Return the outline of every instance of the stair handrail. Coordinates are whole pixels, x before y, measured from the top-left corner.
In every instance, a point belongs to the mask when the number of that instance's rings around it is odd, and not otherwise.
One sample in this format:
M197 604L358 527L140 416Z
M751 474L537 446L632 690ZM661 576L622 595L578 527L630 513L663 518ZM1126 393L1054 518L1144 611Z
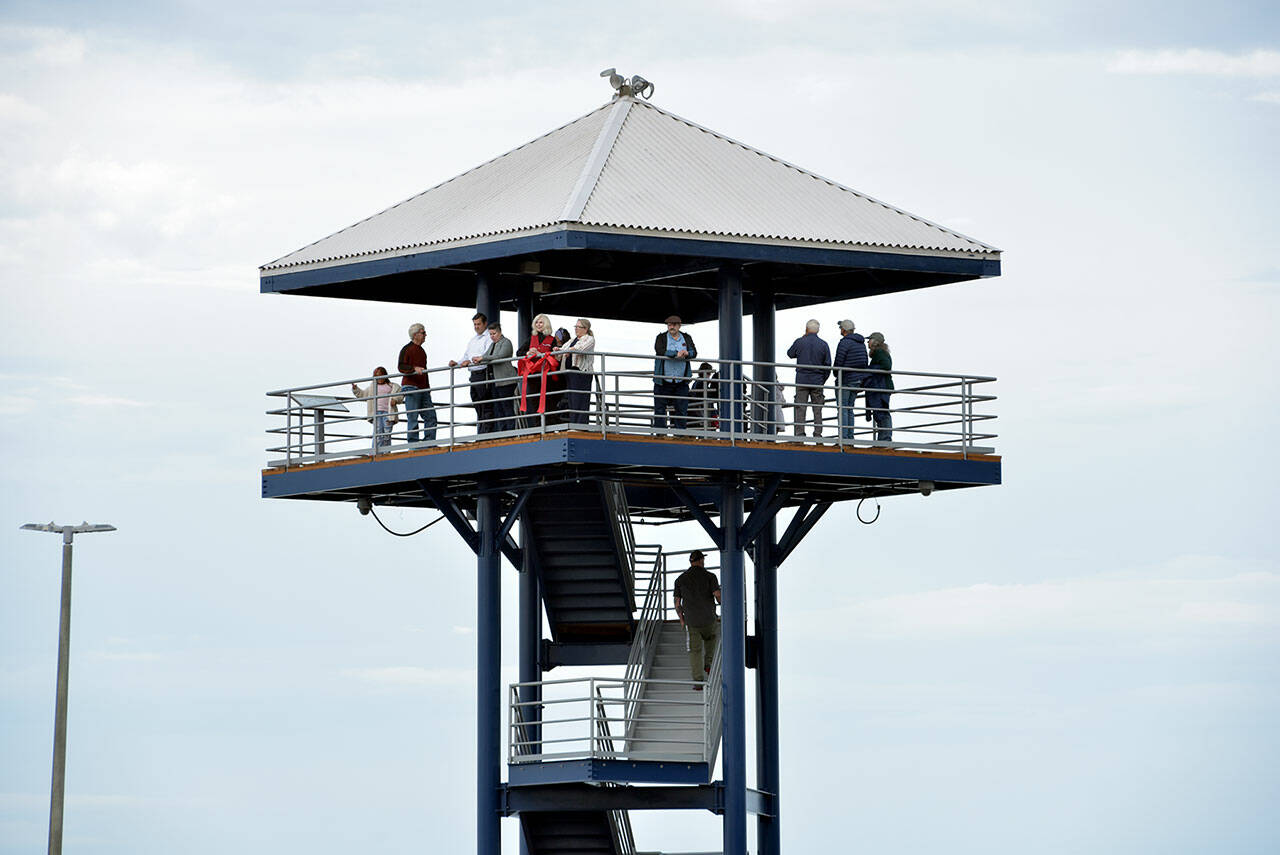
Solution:
M724 629L722 623L720 637L705 687L704 708L704 758L709 770L713 768L718 751L723 724L722 705L722 637Z
M627 810L611 810L606 813L609 822L612 844L616 855L635 855L634 835ZM596 732L595 736L599 750L607 757L615 757L614 744L609 725L609 719L602 689L592 683L594 699ZM605 787L614 787L619 786L614 782L603 782Z
M634 532L624 486L615 480L602 483L604 497L611 524L615 532L614 543L618 552L619 564L623 569L627 587L627 597L634 612L635 590L635 549Z
M664 615L665 554L661 545L645 545L637 548L654 550L653 566L633 638L624 675L625 686L624 711L627 727L624 737L628 745L633 737L637 719L636 709L644 690L644 682L651 668Z

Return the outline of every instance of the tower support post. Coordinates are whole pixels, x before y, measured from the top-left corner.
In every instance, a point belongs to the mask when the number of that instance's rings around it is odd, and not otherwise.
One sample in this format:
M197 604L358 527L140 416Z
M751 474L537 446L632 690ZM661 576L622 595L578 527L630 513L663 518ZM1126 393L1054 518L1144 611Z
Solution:
M719 269L719 352L721 360L727 360L721 364L721 406L720 421L721 431L738 434L742 429L742 403L743 399L742 366L734 362L742 359L743 300L742 269L736 264L724 264Z
M501 595L498 500L496 495L484 489L482 483L476 511L479 542L477 562L477 776L477 855L501 855L500 812L499 794L501 783L501 711L502 694L500 682L501 622Z
M760 855L780 855L780 793L778 628L776 524L770 520L756 540L754 570L756 593L755 625L757 640L756 689L757 789L772 794L772 811L757 816L757 849Z
M476 274L476 311L484 314L490 322L500 321L500 308L497 290L496 276L485 270L479 270Z
M743 517L743 505L740 476L735 475L725 479L721 489L721 524L724 537L724 548L721 555L722 626L721 630L723 743L722 766L725 789L725 803L723 841L725 855L747 855L746 787L745 600L744 557L739 535Z

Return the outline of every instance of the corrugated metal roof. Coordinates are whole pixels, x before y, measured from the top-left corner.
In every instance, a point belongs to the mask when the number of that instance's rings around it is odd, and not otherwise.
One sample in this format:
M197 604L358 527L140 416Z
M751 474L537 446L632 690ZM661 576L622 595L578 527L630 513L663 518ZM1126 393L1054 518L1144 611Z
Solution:
M332 235L266 265L262 269L276 269L317 262L345 260L361 256L409 251L430 245L541 228L559 221L568 197L578 179L612 106L606 105L562 127Z
M543 229L558 223L577 223L598 228L754 239L772 242L857 246L938 252L993 253L998 250L883 203L701 127L650 104L626 98L604 106L533 141L341 231L264 266L263 271L304 266L320 267L362 257L408 254L424 247Z
M895 248L992 252L992 247L936 225L689 122L642 101L629 114L580 219L584 224L625 228Z

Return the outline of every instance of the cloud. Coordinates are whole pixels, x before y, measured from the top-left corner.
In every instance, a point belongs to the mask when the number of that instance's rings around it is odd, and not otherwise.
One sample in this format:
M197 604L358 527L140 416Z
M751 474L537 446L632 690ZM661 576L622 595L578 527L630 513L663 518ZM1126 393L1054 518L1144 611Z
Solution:
M859 601L810 613L805 622L808 626L829 628L831 632L874 638L952 639L1033 636L1057 639L1063 632L1091 637L1134 634L1164 638L1209 630L1259 630L1280 628L1280 573L1248 572L1224 578L1127 578L1119 574L1016 585L981 584Z
M1257 93L1249 98L1249 100L1273 104L1280 104L1280 91L1267 91Z
M1150 51L1138 50L1123 51L1116 55L1108 65L1107 70L1115 73L1134 74L1185 74L1254 77L1280 76L1280 52L1271 50L1258 50L1236 54L1194 48L1179 50L1170 49Z
M0 93L0 122L29 123L37 122L47 118L44 111L17 96L5 93Z
M418 666L385 666L383 667L344 669L340 672L342 676L362 682L381 686L396 687L457 686L467 685L474 682L474 674L470 669L450 668L426 668Z
M86 45L85 40L80 36L57 28L0 25L0 49L17 48L13 52L21 60L52 66L76 65L84 59Z

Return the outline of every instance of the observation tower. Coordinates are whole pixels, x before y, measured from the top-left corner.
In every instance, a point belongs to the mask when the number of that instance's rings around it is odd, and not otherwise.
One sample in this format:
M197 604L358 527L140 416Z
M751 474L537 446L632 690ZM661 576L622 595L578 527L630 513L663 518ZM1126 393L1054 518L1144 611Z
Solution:
M566 125L261 268L261 292L474 308L491 320L515 312L505 334L523 351L536 314L645 322L658 332L668 315L718 327L718 342L701 333L696 363L709 362L716 373L684 418L655 418L655 353L595 352L587 394L559 412L525 396L526 414L501 419L494 402L521 403L521 384L501 383L491 364L477 375L466 367L427 366L438 425L433 438L411 442L403 421L377 442L351 389L354 377L269 392L271 427L263 497L437 509L477 556L477 852L498 855L503 818L520 822L522 853L634 853L630 811L700 810L723 817L723 852L744 855L752 816L759 854L780 852L778 569L825 514L852 516L858 500L999 484L1002 464L994 449L992 377L940 372L892 371L891 439L860 418L866 398L849 414L827 403L823 437L796 437L777 404L795 398L774 341L776 310L999 276L999 250L833 182L662 110L647 100L652 84L612 75L613 100ZM692 691L683 631L672 609L671 587L687 556L663 550L651 525L696 522L721 583L720 645L704 691ZM501 685L499 651L503 626L519 635L519 683ZM503 623L502 584L518 584L518 615ZM599 676L557 681L560 665L599 669ZM750 359L744 352L743 317L753 318ZM755 745L747 741L747 716L756 716ZM756 778L747 780L749 751L755 752Z

